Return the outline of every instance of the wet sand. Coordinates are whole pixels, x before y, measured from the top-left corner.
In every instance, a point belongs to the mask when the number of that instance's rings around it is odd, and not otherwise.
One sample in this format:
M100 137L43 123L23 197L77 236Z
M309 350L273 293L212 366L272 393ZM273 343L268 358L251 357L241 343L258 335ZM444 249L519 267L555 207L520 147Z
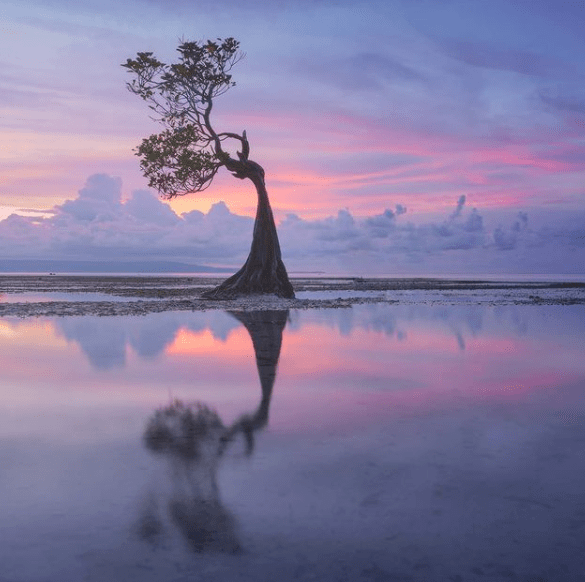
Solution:
M364 303L481 304L499 305L520 304L585 304L585 283L540 281L520 282L503 279L499 281L429 278L367 278L349 277L291 278L296 294L296 299L284 299L273 296L253 296L221 301L201 298L203 292L219 284L224 278L198 277L75 275L0 275L0 316L30 317L36 316L97 315L107 316L144 314L167 311L247 310L345 308Z

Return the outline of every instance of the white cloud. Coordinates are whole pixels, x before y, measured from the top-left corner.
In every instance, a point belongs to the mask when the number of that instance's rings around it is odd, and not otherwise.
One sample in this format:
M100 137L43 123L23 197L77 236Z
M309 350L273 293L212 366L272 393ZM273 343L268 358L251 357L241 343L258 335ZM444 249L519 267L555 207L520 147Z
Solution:
M527 212L518 212L507 219L488 227L489 218L474 208L467 209L465 196L460 196L443 219L414 223L402 203L379 214L356 218L349 209L340 210L337 215L317 220L306 220L294 214L288 215L278 227L285 263L290 271L320 270L333 273L362 274L537 273L580 273L585 260L585 230L579 221L569 224L558 220L553 210L542 225L532 228ZM121 180L104 174L91 176L76 198L54 207L52 215L44 217L12 215L0 222L0 253L3 258L140 260L163 259L198 264L239 266L246 258L251 243L253 218L233 214L223 202L215 204L206 215L196 210L179 216L165 203L148 191L137 190L124 202L121 197Z

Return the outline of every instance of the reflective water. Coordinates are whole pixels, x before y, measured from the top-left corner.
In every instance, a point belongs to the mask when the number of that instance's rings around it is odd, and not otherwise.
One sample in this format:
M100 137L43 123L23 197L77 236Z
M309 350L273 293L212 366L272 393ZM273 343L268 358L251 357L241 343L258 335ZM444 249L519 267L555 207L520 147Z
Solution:
M485 306L362 305L349 309L298 312L232 313L161 313L142 317L108 318L0 319L0 581L342 580L347 581L575 581L585 579L585 359L583 355L585 312L582 306Z

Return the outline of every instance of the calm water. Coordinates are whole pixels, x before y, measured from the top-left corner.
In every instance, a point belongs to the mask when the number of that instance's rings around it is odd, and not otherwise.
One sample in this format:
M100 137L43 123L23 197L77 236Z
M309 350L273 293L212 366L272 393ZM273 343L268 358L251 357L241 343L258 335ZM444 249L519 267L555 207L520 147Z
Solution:
M162 313L143 317L109 318L0 319L0 582L308 580L451 582L483 581L568 582L585 580L585 361L584 357L585 311L582 306L437 306L363 305L352 309L243 315L224 313ZM154 415L177 399L186 404L198 402L208 408L190 407L196 426L188 439L177 427L183 407ZM152 437L156 423L167 422L165 438Z

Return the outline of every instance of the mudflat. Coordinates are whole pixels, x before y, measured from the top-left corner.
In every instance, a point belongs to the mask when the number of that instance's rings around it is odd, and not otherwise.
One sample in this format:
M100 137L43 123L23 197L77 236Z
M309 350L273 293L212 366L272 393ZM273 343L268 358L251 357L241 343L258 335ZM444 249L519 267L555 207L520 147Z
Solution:
M211 300L203 298L202 294L220 283L224 279L214 277L162 276L62 275L0 275L0 316L4 316L133 315L170 311L247 310L346 308L356 304L375 303L458 304L462 303L499 305L518 304L585 304L585 283L568 281L530 281L430 278L291 277L296 299L285 299L270 295L241 297L228 300Z

